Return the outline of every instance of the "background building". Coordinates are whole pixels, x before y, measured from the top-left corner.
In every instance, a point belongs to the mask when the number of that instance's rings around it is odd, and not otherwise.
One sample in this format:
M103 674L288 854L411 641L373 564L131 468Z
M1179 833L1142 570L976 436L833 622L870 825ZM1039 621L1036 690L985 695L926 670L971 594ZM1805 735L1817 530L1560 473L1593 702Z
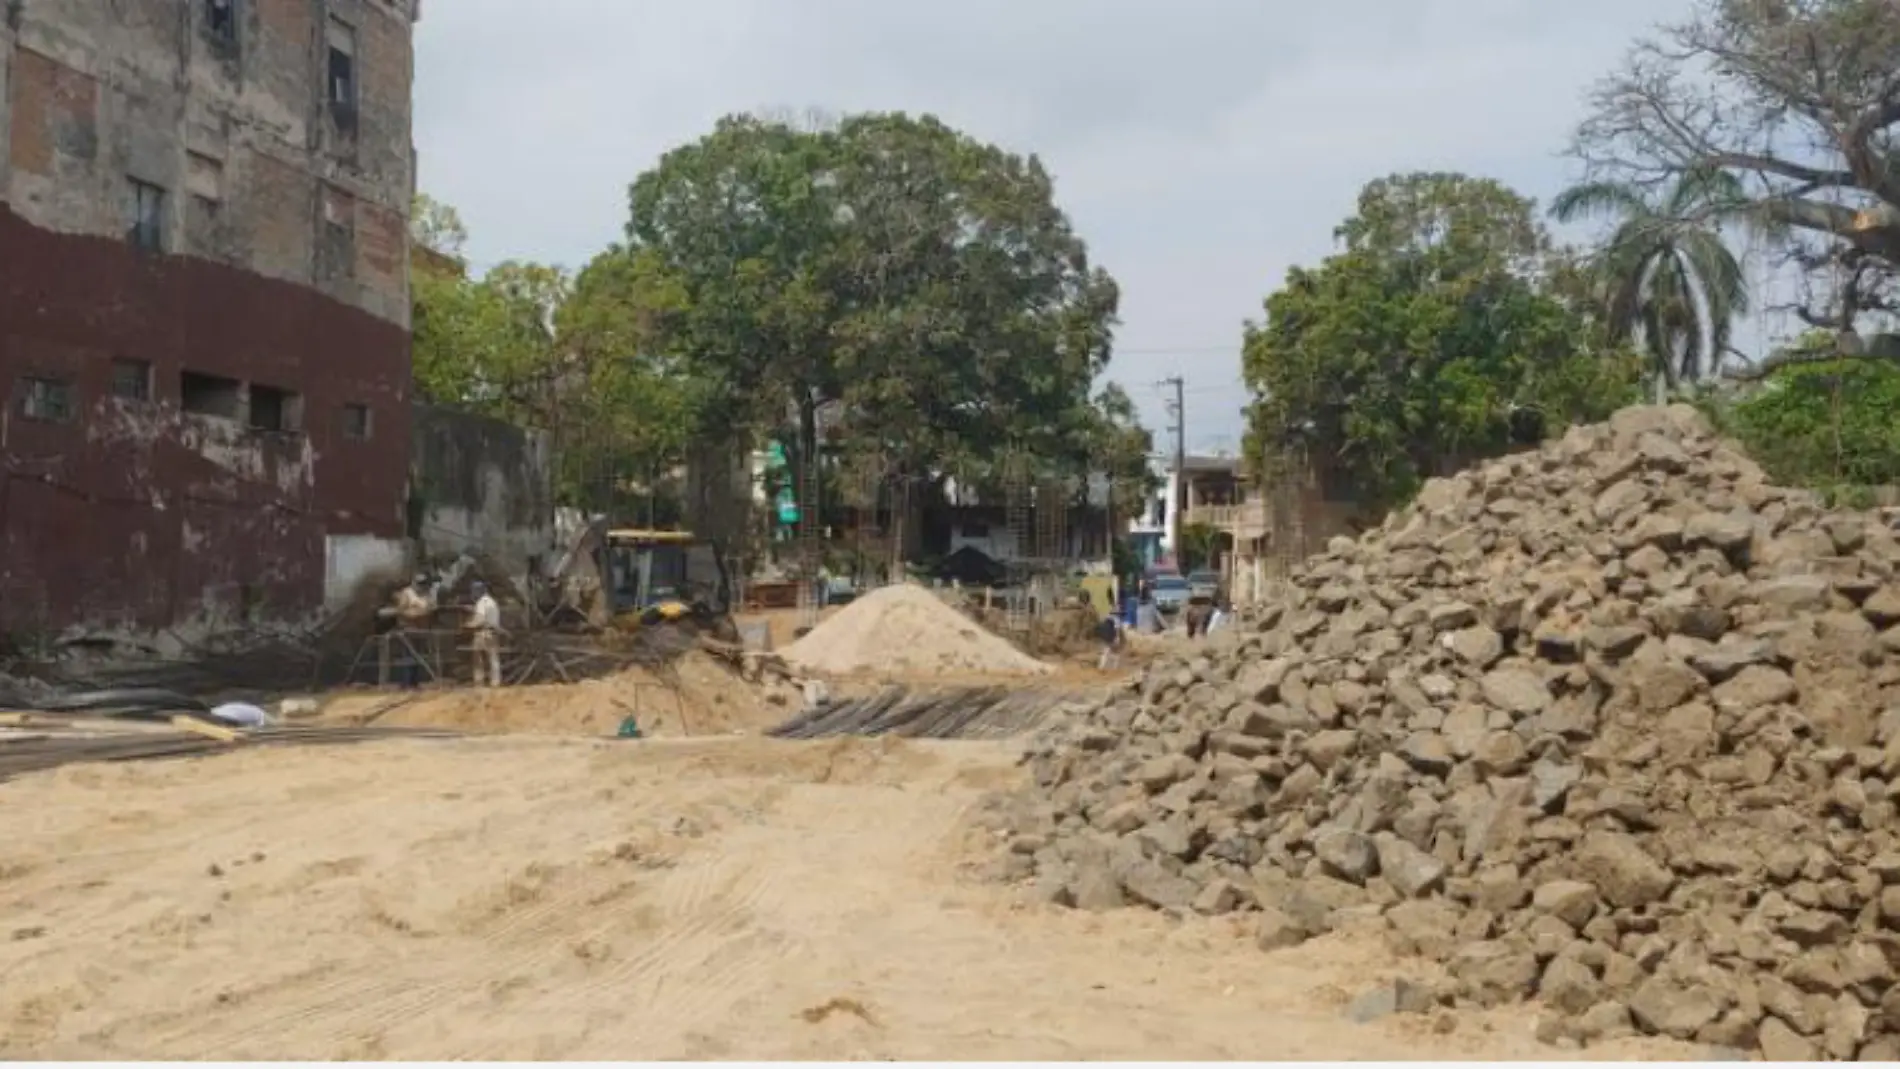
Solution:
M415 165L411 139L412 32L420 0L13 0L0 12L0 370L0 635L88 627L184 635L241 621L307 619L322 611L326 588L349 584L358 561L387 560L402 537L410 434L407 221Z

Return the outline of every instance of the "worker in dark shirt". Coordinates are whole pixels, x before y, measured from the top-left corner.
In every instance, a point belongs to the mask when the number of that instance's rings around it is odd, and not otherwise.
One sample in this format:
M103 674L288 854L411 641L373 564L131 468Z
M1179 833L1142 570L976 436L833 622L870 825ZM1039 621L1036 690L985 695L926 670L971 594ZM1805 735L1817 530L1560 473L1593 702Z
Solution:
M1212 614L1212 606L1206 601L1194 600L1182 611L1188 638L1192 639L1205 633L1206 627Z
M1102 650L1098 665L1100 671L1109 671L1118 668L1120 650L1123 643L1123 631L1121 623L1112 612L1103 616L1097 627L1097 636L1102 645Z

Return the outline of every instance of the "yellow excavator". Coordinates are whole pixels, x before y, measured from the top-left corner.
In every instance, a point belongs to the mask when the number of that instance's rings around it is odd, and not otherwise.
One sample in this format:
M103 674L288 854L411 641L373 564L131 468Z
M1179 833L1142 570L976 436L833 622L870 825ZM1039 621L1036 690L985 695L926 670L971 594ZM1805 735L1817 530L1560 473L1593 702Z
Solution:
M629 631L665 624L685 624L722 641L737 641L737 630L731 619L731 588L718 546L689 532L640 529L609 529L601 537L601 573L609 614L616 628Z

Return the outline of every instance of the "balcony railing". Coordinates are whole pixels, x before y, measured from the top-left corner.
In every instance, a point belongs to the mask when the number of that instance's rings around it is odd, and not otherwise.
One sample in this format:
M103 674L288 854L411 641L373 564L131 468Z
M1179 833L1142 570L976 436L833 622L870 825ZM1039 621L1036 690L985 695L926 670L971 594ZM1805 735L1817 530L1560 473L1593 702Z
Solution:
M1227 532L1239 538L1254 538L1264 534L1266 527L1266 514L1263 502L1255 500L1237 505L1199 505L1188 508L1185 515L1189 524L1204 524Z

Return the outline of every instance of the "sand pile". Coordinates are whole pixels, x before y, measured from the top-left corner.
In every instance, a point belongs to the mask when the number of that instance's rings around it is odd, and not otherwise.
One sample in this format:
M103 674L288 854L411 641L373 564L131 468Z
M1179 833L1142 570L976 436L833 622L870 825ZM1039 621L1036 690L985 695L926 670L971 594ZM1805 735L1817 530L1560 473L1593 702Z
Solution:
M446 728L464 732L612 736L626 716L634 715L644 734L656 737L763 732L797 712L801 696L790 686L748 683L717 658L693 650L676 659L663 670L632 669L607 677L573 683L486 689L425 690L375 718L377 725ZM381 692L370 695L350 695L333 701L323 710L323 719L352 723L387 708L397 695Z
M883 588L853 602L783 651L785 661L809 672L837 675L860 673L964 673L980 675L1024 675L1048 673L1051 669L956 611L931 592L916 585L902 584Z
M1295 573L1287 600L1242 625L1230 644L1157 664L1121 695L1053 729L1031 749L1038 789L999 801L1013 843L1006 869L1052 900L1090 910L1136 904L1178 911L1255 913L1262 948L1290 946L1355 918L1381 921L1395 947L1443 962L1449 980L1382 991L1387 1012L1423 1011L1438 1003L1540 1000L1539 1036L1566 1045L1649 1032L1784 1060L1900 1058L1900 536L1887 519L1825 509L1809 494L1777 488L1687 407L1630 409L1541 449L1428 485L1415 505L1358 541L1338 539Z

